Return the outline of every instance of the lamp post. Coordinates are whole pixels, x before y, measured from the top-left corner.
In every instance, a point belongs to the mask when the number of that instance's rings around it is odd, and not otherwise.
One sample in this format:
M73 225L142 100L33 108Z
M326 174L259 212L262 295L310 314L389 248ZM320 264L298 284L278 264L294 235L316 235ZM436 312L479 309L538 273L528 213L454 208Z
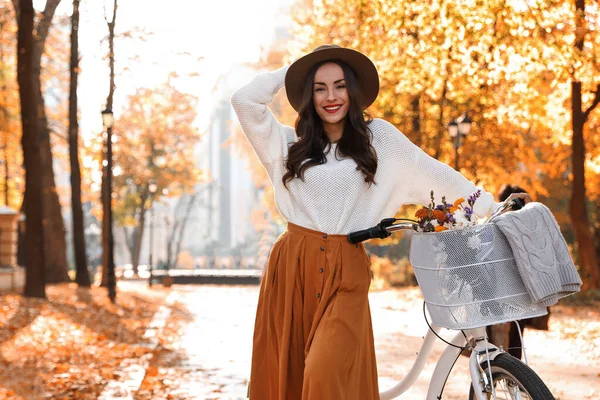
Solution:
M154 238L153 240L154 232L154 204L153 206L154 200L154 196L157 190L157 186L155 180L151 178L148 188L152 201L151 205L150 230L150 234L149 241L150 239L149 248L149 280L148 285L152 286L153 262L153 246Z
M104 237L103 249L106 254L104 258L108 272L107 283L109 298L114 304L116 296L116 284L114 258L114 240L112 226L113 219L112 212L112 179L113 173L112 169L113 165L112 154L112 127L114 123L114 117L112 109L108 108L101 112L104 126L107 132L106 140L107 144L106 149L106 179L105 194L103 200L103 217L105 220L105 226L107 231Z
M455 156L455 170L459 171L459 154L458 150L461 145L461 141L462 137L466 137L470 132L472 124L472 120L468 116L466 113L458 118L451 121L448 126L448 131L450 135L454 140Z

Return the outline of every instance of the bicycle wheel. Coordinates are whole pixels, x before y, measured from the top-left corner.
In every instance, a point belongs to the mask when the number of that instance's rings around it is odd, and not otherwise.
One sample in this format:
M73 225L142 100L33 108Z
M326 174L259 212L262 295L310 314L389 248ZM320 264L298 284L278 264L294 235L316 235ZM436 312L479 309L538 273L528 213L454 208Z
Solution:
M542 380L531 368L519 360L508 354L500 354L495 359L490 361L494 386L496 394L496 399L527 400L555 400L555 398ZM469 400L474 400L476 399L472 385L469 394ZM483 362L481 365L485 372L489 375L487 362ZM486 393L486 399L493 399L492 393Z

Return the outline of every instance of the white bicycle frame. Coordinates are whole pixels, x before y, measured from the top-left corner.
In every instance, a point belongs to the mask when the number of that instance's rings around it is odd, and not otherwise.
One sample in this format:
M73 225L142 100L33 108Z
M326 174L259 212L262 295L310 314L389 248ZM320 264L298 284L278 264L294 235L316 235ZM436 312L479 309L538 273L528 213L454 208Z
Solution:
M463 347L469 343L474 344L469 363L470 373L476 400L487 400L483 393L484 387L489 381L489 376L483 372L480 363L487 359L492 360L503 351L486 341L485 327L459 331L449 343ZM412 386L423 370L426 361L431 351L439 333L442 328L431 323L431 329L427 333L413 365L405 377L400 382L390 389L380 393L380 400L389 400L398 397ZM427 394L426 400L440 400L445 384L459 354L463 350L448 345L439 359L433 372ZM465 339L464 333L469 340ZM468 386L465 390L469 390Z

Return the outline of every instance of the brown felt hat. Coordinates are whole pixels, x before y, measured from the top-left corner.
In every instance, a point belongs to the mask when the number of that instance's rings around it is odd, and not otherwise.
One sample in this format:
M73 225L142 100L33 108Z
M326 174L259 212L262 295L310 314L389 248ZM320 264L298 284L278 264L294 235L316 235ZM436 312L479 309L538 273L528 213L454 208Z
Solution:
M288 101L295 110L299 111L301 105L305 82L310 72L314 66L322 62L339 60L349 65L354 71L358 79L360 90L363 96L363 109L367 108L376 100L379 90L379 80L378 73L374 64L368 57L357 51L331 44L319 46L311 52L297 60L289 67L285 77L285 85Z

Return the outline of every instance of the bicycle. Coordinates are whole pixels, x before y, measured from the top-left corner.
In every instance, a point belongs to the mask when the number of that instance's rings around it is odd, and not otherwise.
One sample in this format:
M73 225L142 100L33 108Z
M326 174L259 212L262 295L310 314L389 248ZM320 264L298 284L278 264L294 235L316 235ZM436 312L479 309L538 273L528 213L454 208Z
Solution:
M463 350L471 350L469 365L471 380L468 400L511 399L555 400L544 381L527 365L526 353L523 348L524 362L505 352L503 348L487 342L486 327L501 323L539 316L547 314L546 308L533 304L518 273L512 252L505 237L492 222L494 217L507 208L515 210L525 205L520 198L505 204L490 217L486 223L458 230L450 230L442 232L414 232L411 239L410 260L424 298L423 313L429 328L415 362L405 377L393 387L380 393L381 400L388 400L398 397L412 386L422 371L437 338L448 344L434 368L427 394L426 400L442 399L442 394L449 375ZM386 238L394 232L404 230L417 231L416 221L386 218L374 227L348 234L350 243L358 243L374 238ZM445 341L439 334L442 328L460 331L449 341ZM432 321L427 320L426 308Z

